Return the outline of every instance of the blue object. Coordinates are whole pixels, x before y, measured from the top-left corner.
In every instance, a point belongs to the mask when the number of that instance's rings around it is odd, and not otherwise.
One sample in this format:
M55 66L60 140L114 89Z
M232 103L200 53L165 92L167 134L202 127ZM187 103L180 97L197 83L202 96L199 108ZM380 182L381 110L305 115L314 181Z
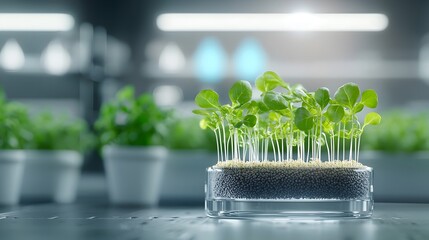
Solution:
M195 53L194 58L194 70L197 78L203 82L209 83L213 83L220 82L224 76L226 70L227 56L222 47L221 43L216 39L212 37L209 37L202 40Z
M244 80L253 81L260 75L265 71L267 59L266 54L262 47L256 39L250 38L245 38L241 43L237 49L234 54L234 68L235 74L239 79Z

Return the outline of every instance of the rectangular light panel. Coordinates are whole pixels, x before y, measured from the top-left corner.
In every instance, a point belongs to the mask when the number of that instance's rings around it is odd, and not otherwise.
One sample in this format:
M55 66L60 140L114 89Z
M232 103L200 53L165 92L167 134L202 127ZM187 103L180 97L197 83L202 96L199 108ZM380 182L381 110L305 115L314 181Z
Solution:
M0 31L66 31L71 30L74 26L74 19L71 15L67 14L57 13L0 13Z
M367 31L371 32L378 31L383 31L388 25L388 19L386 15L374 13L332 14L301 13L279 14L259 14L237 13L166 13L157 16L157 25L160 30L165 31L179 31L200 32L205 31L210 32L227 31L326 31L330 32L341 31L359 31L357 32Z

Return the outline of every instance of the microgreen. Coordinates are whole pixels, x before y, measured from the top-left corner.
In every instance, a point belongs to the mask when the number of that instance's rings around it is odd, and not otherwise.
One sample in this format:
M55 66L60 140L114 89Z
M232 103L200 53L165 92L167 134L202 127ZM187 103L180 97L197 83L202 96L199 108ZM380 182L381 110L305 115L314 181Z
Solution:
M235 83L234 83L229 92L229 96L233 106L239 106L246 103L250 101L252 97L252 89L250 83L245 81L239 81Z
M269 70L255 80L257 89L261 91L261 92L265 92L270 91L280 86L286 88L288 87L286 83L274 72L270 71Z
M361 135L366 126L380 124L381 116L373 111L367 114L362 125L359 121L357 114L362 111L364 107L375 108L378 104L378 98L376 92L371 89L362 92L356 84L348 83L340 87L331 98L329 89L322 87L313 92L309 92L301 85L290 85L282 80L276 73L269 71L256 78L256 88L262 93L259 99L252 100L252 88L249 82L241 81L234 83L229 91L230 104L221 105L219 101L219 95L212 90L203 90L196 95L195 102L201 108L192 111L196 114L203 116L199 127L211 129L215 135L219 161L236 160L255 162L268 161L268 151L272 148L274 161L289 161L295 159L302 161L321 160L322 146L326 146L328 154L328 161L341 160L358 160ZM348 149L348 159L346 155L346 149Z
M215 91L208 89L204 90L203 90L196 96L195 101L198 106L202 108L218 108L220 107L219 100L219 96Z

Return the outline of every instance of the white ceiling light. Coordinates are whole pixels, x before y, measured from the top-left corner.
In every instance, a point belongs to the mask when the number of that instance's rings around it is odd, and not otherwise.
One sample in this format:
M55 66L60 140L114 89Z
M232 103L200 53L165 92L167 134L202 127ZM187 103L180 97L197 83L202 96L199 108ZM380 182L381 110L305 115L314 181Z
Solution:
M12 71L16 71L20 69L24 66L25 61L25 57L22 49L18 43L15 39L9 39L5 44L0 53L0 61L1 65L5 70Z
M68 51L64 47L62 43L58 40L52 40L42 54L42 58L41 58L43 65L48 73L55 75L62 75L68 72L70 68L71 64L71 57Z
M183 92L181 88L177 86L169 85L163 85L155 88L153 92L154 99L156 103L160 106L173 106L181 102L183 98Z
M0 13L0 31L66 31L71 30L74 26L74 19L71 15L67 14L55 13Z
M159 68L163 71L167 73L176 73L183 69L186 65L186 61L185 57L183 53L177 45L178 44L172 43L168 43L162 51L159 58Z
M386 15L365 13L359 14L327 14L305 13L277 14L269 14L225 13L204 13L200 14L194 13L168 13L157 16L157 25L160 30L165 31L383 31L388 25L388 19Z

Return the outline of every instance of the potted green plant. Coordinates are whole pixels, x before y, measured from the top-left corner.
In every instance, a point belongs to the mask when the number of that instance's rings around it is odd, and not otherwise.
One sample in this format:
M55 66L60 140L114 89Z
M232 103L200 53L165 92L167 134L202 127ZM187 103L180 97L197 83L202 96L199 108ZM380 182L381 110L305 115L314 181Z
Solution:
M427 188L429 165L429 113L425 112L415 113L404 110L394 110L383 114L383 121L378 128L369 129L363 136L363 141L361 159L362 163L372 167L378 172L375 178L375 187L376 191L374 195L375 200L380 201L423 202L429 201L429 191L423 191Z
M112 203L119 204L135 204L152 206L158 203L164 163L167 155L167 149L162 145L165 140L167 129L165 125L166 120L170 113L161 109L155 104L152 96L148 94L143 94L135 97L134 88L127 86L120 90L114 100L103 105L100 116L95 125L98 132L100 141L103 147L102 151L107 177L109 196Z
M76 196L77 186L81 167L83 163L83 152L89 148L94 140L88 129L87 123L83 120L79 119L74 119L68 116L60 116L56 117L52 113L44 112L31 118L29 129L33 138L28 143L26 147L26 159L22 190L22 197L25 199L38 200L52 200L59 203L68 203L73 202Z
M211 143L214 141L214 135L211 131L203 130L199 127L200 118L194 117L183 117L175 116L169 121L168 128L169 136L167 140L169 151L165 169L165 176L163 182L161 194L161 199L164 201L185 202L201 202L204 198L204 192L205 170L210 166L216 163L216 150Z
M0 205L13 205L18 203L19 199L24 163L24 152L22 150L30 135L26 127L28 124L28 116L26 108L16 103L7 102L2 92L0 94L0 172Z
M233 84L229 91L230 104L221 104L217 93L210 89L203 89L194 99L199 108L193 113L204 116L199 126L211 129L215 134L218 157L218 163L207 170L206 203L206 214L212 217L316 217L371 217L373 207L372 190L373 170L359 162L360 143L362 133L367 126L380 124L381 116L375 112L367 113L363 122L359 122L358 115L365 107L372 108L377 107L378 99L376 92L371 89L363 91L354 83L349 83L339 87L332 99L328 88L320 88L313 92L309 92L300 85L292 86L282 80L276 73L268 71L256 79L256 88L262 93L259 99L254 99L252 95L252 87L249 82L239 81ZM322 148L326 149L327 157L322 160ZM273 156L268 156L269 144L273 150Z

